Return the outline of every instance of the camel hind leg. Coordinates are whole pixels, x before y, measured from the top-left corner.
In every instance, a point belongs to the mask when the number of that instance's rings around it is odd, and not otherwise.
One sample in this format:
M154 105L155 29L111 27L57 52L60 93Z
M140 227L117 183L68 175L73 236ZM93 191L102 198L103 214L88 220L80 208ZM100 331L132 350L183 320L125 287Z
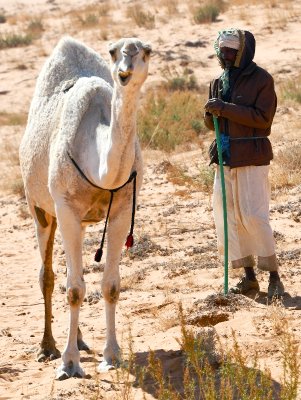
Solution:
M35 206L33 211L36 227L36 231L42 263L40 274L40 285L44 300L44 310L45 314L44 321L45 322L43 338L37 356L37 360L41 362L47 359L53 360L60 357L60 352L56 347L52 332L52 297L54 286L54 274L52 266L52 258L54 238L57 225L56 218L48 214L43 210Z

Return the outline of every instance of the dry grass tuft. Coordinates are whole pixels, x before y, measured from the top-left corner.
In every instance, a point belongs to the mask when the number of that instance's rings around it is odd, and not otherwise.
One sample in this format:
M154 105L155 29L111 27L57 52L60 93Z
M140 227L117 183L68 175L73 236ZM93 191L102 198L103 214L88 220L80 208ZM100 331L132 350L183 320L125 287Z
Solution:
M205 94L200 94L192 90L172 90L167 82L167 84L148 91L140 108L138 115L138 132L142 145L147 148L158 149L170 152L176 149L178 146L185 145L199 144L201 140L199 135L207 131L203 121L203 105L205 102Z
M188 327L186 318L180 303L178 319L173 323L180 325L181 331L181 337L178 341L180 346L180 350L168 353L161 352L162 359L159 351L149 350L147 362L139 363L139 359L133 352L133 338L130 331L129 339L128 362L122 364L120 370L116 371L118 390L117 399L131 400L134 396L133 387L139 387L143 390L144 398L146 393L150 393L159 400L187 400L204 399L215 400L219 399L228 400L238 399L293 400L297 399L297 388L300 370L299 357L299 350L295 344L295 339L289 328L287 320L281 313L275 312L273 317L283 322L286 329L279 342L283 361L283 376L281 388L273 381L269 369L260 370L257 355L251 357L249 352L241 347L234 331L232 331L231 344L225 347L213 328L204 328L196 333ZM170 368L164 363L164 359L171 361L176 375L171 374Z
M271 322L276 341L279 346L282 358L282 380L281 399L286 400L286 399L291 400L297 399L299 379L300 379L300 358L298 342L296 337L290 326L285 310L280 301L276 301L269 307L269 311L267 314L267 319Z
M27 114L23 113L13 113L2 111L0 111L0 126L10 126L25 125L27 121Z
M280 100L284 101L291 101L298 104L301 104L301 73L300 75L296 77L293 79L287 81L282 84L280 90Z
M106 40L108 36L107 27L110 23L109 14L111 6L109 1L105 1L100 4L95 4L84 6L86 7L76 9L76 11L73 10L68 13L70 17L72 22L72 26L76 28L87 29L92 29L100 26L101 32L101 39Z
M165 0L161 3L163 7L164 6L167 11L167 14L170 16L177 14L178 14L178 0Z
M297 186L301 184L301 143L296 143L294 144L290 144L278 151L277 155L275 156L275 160L272 166L271 183L272 189L274 193L275 193L284 189L293 187Z
M214 168L203 166L201 166L199 170L199 174L195 176L190 176L186 169L178 165L173 164L169 161L165 160L167 161L162 162L160 168L164 170L167 175L167 180L173 184L181 186L185 186L191 191L202 191L206 193L211 193L213 184L214 176ZM183 192L187 193L187 189Z
M3 146L2 160L5 162L5 168L2 168L1 173L1 184L0 189L5 192L9 192L15 194L21 198L25 197L24 187L20 169L19 158L18 147L16 143L12 141L6 141Z
M29 34L24 34L9 33L5 34L1 34L0 37L0 50L3 49L18 47L27 46L31 44L33 39L31 35Z
M6 22L7 20L7 19L4 13L0 13L0 22L1 24Z
M141 4L136 4L132 6L129 6L127 9L126 16L131 19L135 22L137 26L142 27L148 29L153 29L155 26L155 16L151 13L149 11L145 12Z
M196 24L210 23L216 21L219 14L225 10L225 4L223 0L217 0L213 1L208 1L208 2L204 4L200 4L197 6L193 6L192 10L193 20Z
M33 39L37 39L41 37L45 29L44 28L43 23L41 18L35 18L30 20L28 25L27 28L27 34L33 38Z
M22 219L26 219L31 218L31 216L28 210L28 208L27 204L23 203L21 203L18 208L19 216Z

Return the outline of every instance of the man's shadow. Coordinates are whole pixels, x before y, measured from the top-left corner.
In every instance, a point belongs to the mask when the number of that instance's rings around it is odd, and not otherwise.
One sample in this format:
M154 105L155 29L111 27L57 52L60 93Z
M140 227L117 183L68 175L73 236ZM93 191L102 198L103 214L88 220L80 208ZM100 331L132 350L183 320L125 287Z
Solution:
M296 309L297 310L301 310L301 296L295 296L293 297L288 293L286 291L281 299L279 299L280 304L286 308ZM276 301L278 301L279 300L272 299L268 299L267 295L268 294L264 292L260 292L249 296L247 296L251 298L255 301L260 304L267 305L271 304Z
M161 398L176 399L188 399L200 400L208 398L205 393L208 395L209 380L204 376L200 380L200 370L197 374L191 367L188 374L186 354L181 350L171 350L167 351L159 349L151 352L139 352L134 355L131 372L135 377L134 386L139 387L145 392L157 399ZM216 391L217 398L222 398L225 388L225 380L222 379L224 372L222 364L210 364L210 366L204 366L211 374L211 380ZM232 369L232 375L236 383L232 384L232 400L237 400L241 399L240 387L242 382L241 378L236 380L236 376L242 376L242 366L237 364L227 364L227 367ZM269 379L263 372L257 369L250 368L243 366L243 374L247 374L249 377L253 376L253 385L259 385L263 382ZM281 385L276 380L271 380L271 387L273 394L272 398L275 400L280 400Z

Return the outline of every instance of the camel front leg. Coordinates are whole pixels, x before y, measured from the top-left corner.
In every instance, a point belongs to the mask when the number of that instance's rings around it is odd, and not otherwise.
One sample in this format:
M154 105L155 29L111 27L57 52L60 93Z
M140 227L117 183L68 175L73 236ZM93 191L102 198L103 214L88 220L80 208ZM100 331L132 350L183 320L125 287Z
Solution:
M115 315L116 305L119 298L120 290L120 279L119 268L120 258L130 223L130 210L123 210L123 214L118 216L113 219L110 219L109 223L107 239L107 252L106 263L103 275L102 286L102 292L105 303L106 329L106 341L103 353L104 360L99 364L98 371L106 371L115 367L120 361L120 348L116 338Z
M64 204L56 207L56 212L59 226L61 233L66 256L67 270L67 284L66 286L67 300L69 304L69 327L67 344L62 355L62 364L58 369L56 379L63 380L73 376L78 377L84 377L84 372L80 365L80 355L78 347L78 339L79 311L85 295L85 284L83 276L82 257L82 246L83 238L81 222L71 208Z
M60 357L60 352L56 347L52 332L52 297L54 286L54 274L52 266L52 258L54 237L57 224L55 218L48 214L43 210L37 207L32 207L31 211L34 217L36 226L36 234L38 239L39 249L42 261L42 264L39 277L41 290L43 294L44 302L44 332L42 341L37 356L37 360L40 362L45 361L48 359L52 360Z

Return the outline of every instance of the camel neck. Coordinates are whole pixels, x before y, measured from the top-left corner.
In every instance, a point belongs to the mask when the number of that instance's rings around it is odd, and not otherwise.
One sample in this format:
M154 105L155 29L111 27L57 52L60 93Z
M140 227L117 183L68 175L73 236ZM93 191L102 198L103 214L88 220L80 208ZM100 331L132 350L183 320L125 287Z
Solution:
M113 94L112 103L111 126L111 135L113 139L119 139L127 143L136 133L136 119L137 109L139 97L139 91L119 91L115 89Z
M139 91L119 90L115 88L113 93L112 102L110 133L108 140L108 143L105 166L105 173L101 174L104 187L108 188L112 188L120 186L126 181L131 173L134 162L135 156L136 126L136 118L139 95Z

